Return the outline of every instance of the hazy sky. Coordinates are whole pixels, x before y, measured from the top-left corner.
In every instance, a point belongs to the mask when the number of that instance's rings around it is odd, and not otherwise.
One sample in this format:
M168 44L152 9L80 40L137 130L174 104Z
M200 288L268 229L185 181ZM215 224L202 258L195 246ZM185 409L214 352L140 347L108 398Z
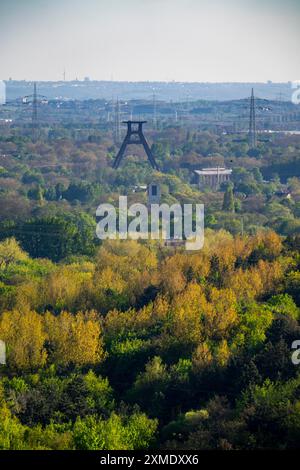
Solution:
M294 0L0 0L0 78L51 80L62 80L64 67L67 80L88 76L93 79L140 80L213 81L287 81L300 79L300 0Z

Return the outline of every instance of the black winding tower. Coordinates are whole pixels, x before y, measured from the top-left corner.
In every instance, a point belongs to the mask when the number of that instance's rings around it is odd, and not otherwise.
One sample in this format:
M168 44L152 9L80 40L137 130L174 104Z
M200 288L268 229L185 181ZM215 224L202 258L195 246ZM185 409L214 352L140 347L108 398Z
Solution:
M153 169L159 170L159 168L144 136L142 125L148 121L134 121L128 120L130 121L123 121L123 123L127 124L127 133L122 144L113 164L113 168L117 169L119 167L120 163L124 156L127 145L133 144L138 145L142 145L147 155L149 161Z

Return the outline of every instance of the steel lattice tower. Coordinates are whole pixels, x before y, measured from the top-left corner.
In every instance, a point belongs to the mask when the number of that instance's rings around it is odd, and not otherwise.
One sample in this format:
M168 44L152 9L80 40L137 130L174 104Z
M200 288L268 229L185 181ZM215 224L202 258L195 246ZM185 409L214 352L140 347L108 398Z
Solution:
M124 121L125 124L127 124L127 133L122 144L120 149L113 164L113 168L117 169L119 166L121 161L124 156L127 145L133 144L138 145L142 145L146 153L150 163L153 169L159 170L158 166L151 151L147 142L144 136L142 126L148 121L135 121L129 120L131 121Z
M33 141L36 141L37 139L38 118L37 111L38 102L37 99L37 89L36 82L34 82L34 87L32 103L32 133Z
M255 103L254 93L254 89L252 88L251 98L250 105L250 115L249 132L249 136L248 134L249 140L249 144L250 148L256 148L257 144L256 125Z

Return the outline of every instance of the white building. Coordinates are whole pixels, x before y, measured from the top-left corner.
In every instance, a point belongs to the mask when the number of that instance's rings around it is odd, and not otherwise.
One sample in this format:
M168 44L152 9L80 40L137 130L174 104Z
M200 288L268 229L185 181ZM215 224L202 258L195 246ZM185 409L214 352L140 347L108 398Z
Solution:
M219 187L221 183L229 181L232 173L232 169L228 169L220 167L213 168L204 168L201 170L195 170L195 172L199 178L198 182L200 190L201 189L206 186L208 186L215 190Z

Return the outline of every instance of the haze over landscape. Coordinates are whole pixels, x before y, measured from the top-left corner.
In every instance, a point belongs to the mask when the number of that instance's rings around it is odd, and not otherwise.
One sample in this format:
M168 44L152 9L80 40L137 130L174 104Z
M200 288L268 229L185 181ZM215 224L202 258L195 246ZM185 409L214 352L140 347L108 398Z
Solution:
M225 2L220 0L158 0L146 1L130 0L126 1L116 0L64 0L60 1L30 0L23 2L16 0L2 0L0 4L0 27L1 79L61 80L65 69L67 80L83 79L86 75L96 80L162 81L234 82L277 81L286 82L300 78L300 67L298 46L300 41L300 6L298 0L289 0L282 2L275 0L229 0Z
M204 454L212 467L214 453L201 450L300 450L300 121L299 0L17 0L0 0L0 469L18 459L55 466L56 462L119 464L132 468L148 463L203 465ZM15 450L38 450L43 452L10 453Z

